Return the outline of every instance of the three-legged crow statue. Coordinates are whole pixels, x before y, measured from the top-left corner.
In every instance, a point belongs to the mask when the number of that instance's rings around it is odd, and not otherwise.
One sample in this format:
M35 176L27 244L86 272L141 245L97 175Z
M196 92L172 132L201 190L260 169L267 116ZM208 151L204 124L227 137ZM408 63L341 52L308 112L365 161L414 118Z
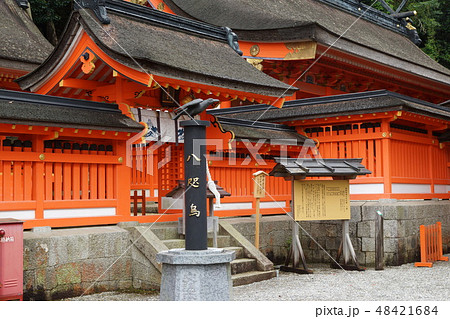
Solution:
M196 99L192 101L187 103L180 107L174 110L174 111L176 115L173 119L173 120L177 120L180 116L184 114L189 115L193 118L196 115L202 112L209 106L214 103L220 102L218 101L220 100L209 98L205 100L200 99Z

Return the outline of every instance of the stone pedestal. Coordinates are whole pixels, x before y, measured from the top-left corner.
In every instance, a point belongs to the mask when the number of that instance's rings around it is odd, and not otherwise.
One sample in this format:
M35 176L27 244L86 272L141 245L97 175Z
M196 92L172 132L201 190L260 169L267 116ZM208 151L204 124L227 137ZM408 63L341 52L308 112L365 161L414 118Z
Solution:
M230 262L235 259L235 252L226 250L219 248L209 248L206 250L196 250L174 249L158 253L156 257L157 261L162 263L162 275L160 293L160 300L165 301L225 301L230 300L232 286Z

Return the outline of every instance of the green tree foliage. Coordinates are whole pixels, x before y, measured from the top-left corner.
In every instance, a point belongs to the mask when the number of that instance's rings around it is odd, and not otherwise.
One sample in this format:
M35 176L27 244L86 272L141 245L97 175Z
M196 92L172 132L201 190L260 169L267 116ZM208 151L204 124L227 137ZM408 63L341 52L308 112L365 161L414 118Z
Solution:
M430 56L437 61L448 68L450 68L450 46L449 42L450 36L450 16L450 0L429 0L427 1L413 1L409 4L408 9L418 11L418 16L412 19L417 27L423 41L422 49Z
M63 30L72 10L72 6L73 0L29 0L34 21L46 38L54 45L56 45L57 41Z
M409 0L405 6L401 11L417 11L417 16L411 18L413 24L417 29L422 40L421 49L435 60L446 67L450 69L450 46L449 42L450 36L450 0ZM376 0L363 0L361 2L367 5L371 5L376 9L388 13L388 11ZM401 4L402 0L385 0L385 2L395 10Z

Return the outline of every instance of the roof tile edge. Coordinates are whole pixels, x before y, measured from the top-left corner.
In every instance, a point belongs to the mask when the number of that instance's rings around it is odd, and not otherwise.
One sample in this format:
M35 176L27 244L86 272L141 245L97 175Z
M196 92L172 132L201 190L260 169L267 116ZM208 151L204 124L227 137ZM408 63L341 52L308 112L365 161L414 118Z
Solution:
M228 43L233 50L241 56L242 52L239 47L237 35L229 27L219 27L180 16L171 14L143 6L121 0L80 0L80 2L75 2L74 10L91 9L102 24L110 24L110 19L107 15L108 11L133 17L139 19L145 20L147 22L155 24L176 30L195 34L195 35L212 39L218 41Z

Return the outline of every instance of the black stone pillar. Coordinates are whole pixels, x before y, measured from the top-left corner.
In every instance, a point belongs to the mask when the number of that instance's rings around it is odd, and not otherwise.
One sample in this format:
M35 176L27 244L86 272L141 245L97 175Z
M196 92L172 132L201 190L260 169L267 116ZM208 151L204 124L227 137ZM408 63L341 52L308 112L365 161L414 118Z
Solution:
M207 208L206 187L207 183L206 172L206 129L209 125L208 121L195 120L181 121L180 126L184 127L184 152L185 174L185 246L186 250L207 250Z

